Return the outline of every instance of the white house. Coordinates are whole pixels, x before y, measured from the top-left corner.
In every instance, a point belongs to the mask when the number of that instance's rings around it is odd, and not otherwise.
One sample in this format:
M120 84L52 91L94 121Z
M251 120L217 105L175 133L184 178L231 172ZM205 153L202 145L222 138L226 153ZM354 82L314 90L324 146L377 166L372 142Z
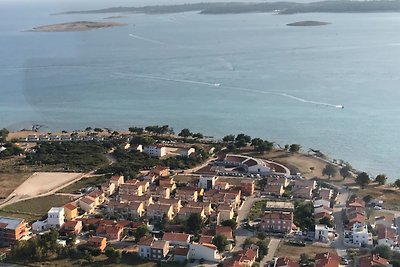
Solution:
M324 242L329 242L329 241L334 235L334 231L333 229L326 226L327 225L316 224L315 227L315 240L321 241Z
M192 259L199 259L197 260L203 259L206 261L217 262L221 259L217 251L217 249L215 245L207 243L200 244L194 243L193 243L189 245L189 258Z
M37 233L39 233L48 229L47 220L43 221L37 221L32 224L32 232Z
M48 211L48 215L47 222L49 228L55 228L59 229L64 223L65 216L64 215L64 208L62 207L53 207Z
M368 232L368 228L366 224L355 223L353 226L352 233L352 238L353 236L352 243L355 245L361 246L366 245L373 245L372 235L373 234Z
M143 152L151 156L157 157L161 157L165 156L167 151L166 147L160 144L155 144L153 145L148 145L143 147Z
M183 157L188 157L192 154L195 153L195 149L193 148L182 148L180 151L180 156Z
M200 176L200 178L198 184L199 187L205 189L205 190L212 189L215 187L216 179L217 179L216 176Z

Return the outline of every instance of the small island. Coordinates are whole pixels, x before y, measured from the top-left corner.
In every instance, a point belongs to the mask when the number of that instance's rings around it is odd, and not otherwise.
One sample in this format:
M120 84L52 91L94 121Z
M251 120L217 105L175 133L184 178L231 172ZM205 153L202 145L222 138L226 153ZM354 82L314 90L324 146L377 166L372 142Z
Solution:
M289 23L285 25L290 26L321 26L330 24L332 23L320 21L298 21L300 22Z
M35 32L61 32L80 31L84 31L96 29L112 27L120 26L124 26L127 24L112 22L100 22L80 21L75 21L77 22L72 22L56 24L48 25L41 26L35 27L28 31Z
M120 15L118 16L112 16L106 17L103 19L115 19L126 18L127 16Z

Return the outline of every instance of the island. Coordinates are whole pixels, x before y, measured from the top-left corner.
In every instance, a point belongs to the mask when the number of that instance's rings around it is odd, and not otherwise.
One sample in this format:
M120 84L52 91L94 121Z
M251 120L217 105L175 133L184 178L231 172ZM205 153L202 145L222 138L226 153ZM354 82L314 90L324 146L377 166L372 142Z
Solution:
M289 23L285 25L290 26L320 26L332 24L328 22L318 21L298 21L300 22Z
M112 16L106 17L103 19L116 19L125 18L128 16L124 16L121 15L117 16Z
M81 21L75 21L77 22L72 22L56 24L40 26L32 28L29 32L61 32L80 31L84 31L96 29L112 27L120 26L124 26L127 25L122 23L108 22L101 22Z
M53 15L72 14L84 14L107 13L117 13L121 14L125 13L148 14L165 14L185 12L198 12L201 14L222 14L257 13L271 13L283 15L284 14L309 13L321 12L326 13L361 13L384 12L400 12L400 1L392 1L388 0L354 1L345 0L343 1L323 1L306 3L286 2L264 2L260 3L238 2L223 2L211 3L211 2L169 5L160 5L136 7L114 7L95 10L71 11L59 13Z

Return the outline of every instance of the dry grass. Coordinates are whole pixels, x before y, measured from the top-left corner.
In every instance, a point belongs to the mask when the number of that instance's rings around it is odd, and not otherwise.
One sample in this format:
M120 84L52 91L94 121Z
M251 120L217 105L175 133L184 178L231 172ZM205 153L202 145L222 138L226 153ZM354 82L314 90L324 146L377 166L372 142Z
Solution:
M21 165L21 158L13 158L9 159L0 160L0 198L5 198L9 195L21 184L33 174L34 170L28 166Z
M327 245L325 246L321 244L315 244L307 245L304 247L292 246L281 241L281 242L275 256L278 257L283 257L287 256L291 258L296 261L298 261L300 257L302 253L308 254L309 258L315 258L315 255L319 253L328 252L334 252L333 248Z
M379 185L375 183L367 185L364 189L358 188L353 188L352 191L357 195L361 197L368 195L372 196L375 199L383 200L384 202L384 207L385 209L396 210L400 210L400 192L397 188L390 187L387 185Z
M75 193L80 189L98 185L100 185L108 180L103 176L94 176L92 177L84 177L80 180L58 191L58 192L63 193Z

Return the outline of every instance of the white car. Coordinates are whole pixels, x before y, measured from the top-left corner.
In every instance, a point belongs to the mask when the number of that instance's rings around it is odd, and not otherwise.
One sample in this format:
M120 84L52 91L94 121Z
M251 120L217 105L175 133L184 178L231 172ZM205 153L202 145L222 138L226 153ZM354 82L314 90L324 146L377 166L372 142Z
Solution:
M380 206L374 206L374 209L377 210L382 210L382 207Z

